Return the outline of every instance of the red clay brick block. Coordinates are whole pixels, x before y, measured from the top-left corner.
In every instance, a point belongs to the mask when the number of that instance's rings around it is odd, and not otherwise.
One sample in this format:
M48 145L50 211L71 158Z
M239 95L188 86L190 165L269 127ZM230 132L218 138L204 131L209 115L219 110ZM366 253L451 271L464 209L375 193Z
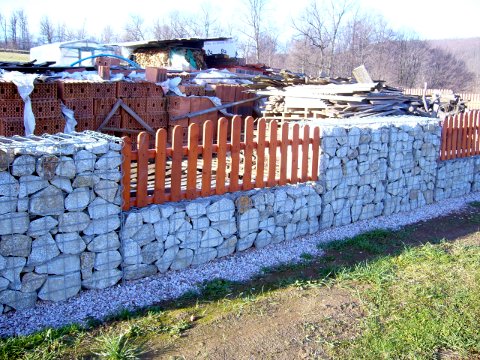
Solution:
M14 118L0 118L0 136L10 137L16 135L21 135L21 136L25 135L24 121L23 117L18 117Z
M24 104L23 100L0 100L0 117L5 118L14 118L23 117L24 111Z
M97 67L98 75L104 80L110 80L110 66L108 65L101 65Z
M92 117L94 114L94 104L92 99L65 99L64 102L65 106L74 111L74 115L80 117Z
M49 100L55 100L58 98L57 93L57 85L53 82L44 83L40 82L38 82L34 84L34 88L31 94L30 93L30 98L33 100L38 100L42 99Z
M146 113L147 103L147 99L145 98L124 98L126 99L122 99L125 104L138 114L144 114Z
M76 131L81 132L79 131L89 130L96 131L102 122L103 120L102 118L91 116L87 117L76 117L77 125L75 129Z
M63 100L68 99L78 99L93 98L93 88L91 82L83 81L57 81L58 97Z
M149 83L147 86L147 97L150 98L162 98L164 97L164 93L162 87L152 83Z
M102 115L106 115L110 112L117 100L116 98L101 98L99 99L95 99L93 100L94 104L94 115L97 116ZM117 110L116 114L120 115L120 110Z
M10 100L14 99L18 100L22 99L18 93L16 85L12 82L0 81L0 100Z
M146 102L146 113L149 114L154 114L163 113L163 112L167 111L167 99L165 98L148 98Z
M185 114L190 112L191 106L191 98L187 97L175 96L169 96L168 99L168 111L171 112L181 113Z
M147 89L150 83L144 82L130 82L122 81L117 83L117 97L122 98L145 98L147 95Z
M43 118L45 119L58 118L62 116L60 104L59 100L32 100L32 110L36 118Z
M104 98L115 98L116 96L116 84L112 82L98 82L94 83L91 83L92 88L93 98L97 99Z
M145 70L145 77L146 81L156 83L166 81L167 77L167 69L156 67L147 67Z
M36 118L36 122L34 134L37 135L41 135L46 133L49 134L53 134L62 133L64 129L66 123L64 119L60 117L55 118L46 118L48 119L40 118Z

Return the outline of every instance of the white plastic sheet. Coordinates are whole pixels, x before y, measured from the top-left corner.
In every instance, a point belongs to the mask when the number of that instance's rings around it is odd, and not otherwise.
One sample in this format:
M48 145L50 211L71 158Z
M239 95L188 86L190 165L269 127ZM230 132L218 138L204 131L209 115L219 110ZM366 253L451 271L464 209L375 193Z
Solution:
M7 81L13 82L17 87L20 95L25 103L24 108L24 119L25 135L27 136L33 134L35 129L35 117L32 110L30 95L34 88L34 80L39 76L36 74L26 74L16 71L10 72L3 72L3 79Z
M66 122L64 129L64 133L70 133L74 131L77 124L77 122L74 117L74 111L65 106L62 101L61 106L61 110Z
M176 77L167 80L163 82L156 84L161 86L164 93L167 94L170 90L174 93L179 96L186 96L186 95L182 93L178 87L181 81L181 77Z

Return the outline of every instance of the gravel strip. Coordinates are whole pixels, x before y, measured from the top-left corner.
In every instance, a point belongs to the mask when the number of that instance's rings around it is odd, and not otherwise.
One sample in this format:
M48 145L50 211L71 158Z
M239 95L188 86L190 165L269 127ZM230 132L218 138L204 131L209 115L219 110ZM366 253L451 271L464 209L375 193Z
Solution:
M32 309L0 315L0 336L25 335L49 327L59 327L73 323L83 323L87 317L101 319L122 309L134 309L178 297L188 290L196 290L198 284L206 280L221 278L237 281L246 281L266 268L300 260L303 253L318 254L323 252L317 248L317 244L354 236L360 233L379 228L396 229L406 225L430 219L460 210L470 201L480 201L480 191L460 198L449 199L429 205L408 213L403 213L362 221L342 227L329 229L291 241L268 246L260 250L252 249L193 268L161 274L101 290L83 291L73 298L60 303L40 302Z

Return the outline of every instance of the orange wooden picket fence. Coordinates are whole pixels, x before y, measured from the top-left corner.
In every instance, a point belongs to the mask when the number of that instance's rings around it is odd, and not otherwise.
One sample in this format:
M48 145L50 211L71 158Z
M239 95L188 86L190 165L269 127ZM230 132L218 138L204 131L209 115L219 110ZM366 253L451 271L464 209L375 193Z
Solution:
M127 210L131 207L143 207L148 205L194 198L244 190L318 180L320 140L320 130L317 126L312 129L307 125L300 128L299 124L278 123L274 121L267 123L265 119L255 121L251 116L245 119L242 133L242 117L236 116L232 119L230 130L227 118L220 118L218 122L217 141L213 143L213 126L211 121L206 121L201 129L198 124L191 124L188 129L188 145L183 144L183 129L179 126L174 128L171 147L167 147L167 133L165 129L159 129L156 134L155 147L149 149L149 135L143 132L138 135L137 149L132 151L131 138L124 137L125 144L123 148L123 209ZM203 137L199 137L202 129ZM199 138L204 138L201 144Z
M447 160L472 156L480 154L480 110L474 110L462 114L458 114L454 116L447 117L443 122L442 127L442 138L440 160Z

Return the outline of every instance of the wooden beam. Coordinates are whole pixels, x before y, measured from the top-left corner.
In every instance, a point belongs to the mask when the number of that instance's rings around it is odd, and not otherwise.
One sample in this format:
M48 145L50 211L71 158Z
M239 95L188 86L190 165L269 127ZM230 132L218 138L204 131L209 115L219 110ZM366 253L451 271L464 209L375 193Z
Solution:
M148 125L139 115L134 112L129 106L122 102L121 105L122 108L130 115L141 125L145 128L147 132L153 136L155 136L155 132L153 128Z
M113 116L118 109L123 103L124 102L120 99L118 99L106 117L97 129L96 131L100 132L103 128Z

